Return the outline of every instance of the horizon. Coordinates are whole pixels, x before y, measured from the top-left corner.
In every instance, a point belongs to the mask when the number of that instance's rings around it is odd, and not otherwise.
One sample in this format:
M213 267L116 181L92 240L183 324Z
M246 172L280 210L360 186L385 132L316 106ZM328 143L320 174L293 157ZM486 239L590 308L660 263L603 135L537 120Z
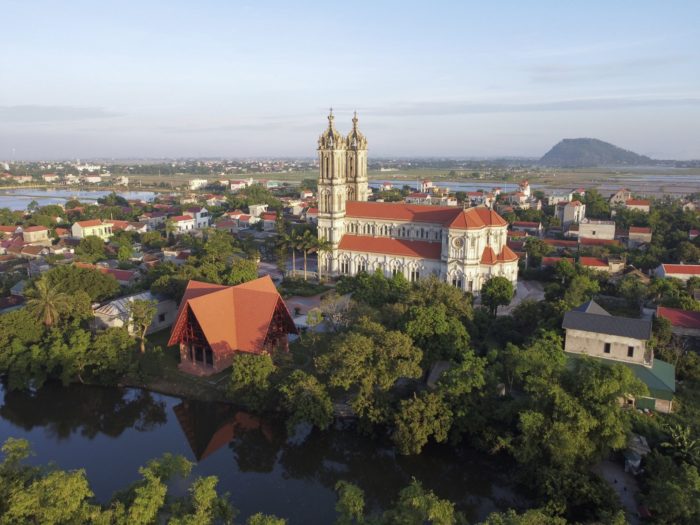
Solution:
M311 159L331 105L339 132L349 133L352 111L358 111L360 129L368 138L370 159L538 159L564 137L591 137L657 160L700 160L700 67L700 37L694 27L700 5L685 2L617 4L592 2L579 6L545 2L524 6L512 1L493 6L450 3L356 3L350 8L308 2L291 6L281 2L235 4L211 0L197 6L158 1L96 4L82 0L64 6L50 2L8 2L4 11L6 52L0 55L0 64L7 73L0 88L0 159L7 161L43 161L63 159Z

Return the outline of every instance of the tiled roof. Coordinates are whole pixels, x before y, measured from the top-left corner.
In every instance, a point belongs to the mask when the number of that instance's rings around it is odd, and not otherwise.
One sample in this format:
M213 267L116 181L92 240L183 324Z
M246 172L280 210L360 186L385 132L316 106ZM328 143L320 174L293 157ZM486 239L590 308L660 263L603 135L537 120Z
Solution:
M544 239L544 242L549 245L557 247L569 247L573 248L577 247L578 243L577 241L568 240L550 239Z
M541 261L541 266L545 267L550 266L555 266L558 262L563 261L567 261L573 264L574 260L573 258L563 257L543 257Z
M377 253L437 260L441 258L442 245L438 242L416 241L396 239L380 237L363 236L344 234L339 244L339 249L342 250L366 253Z
M500 254L497 255L491 246L486 246L481 256L480 264L487 265L492 265L507 262L517 261L518 257L508 246L504 246Z
M103 223L102 220L98 219L94 219L92 220L78 221L74 224L76 224L83 228L90 227L105 225L109 225L111 223Z
M30 232L48 231L48 228L44 226L30 226L23 229L23 232Z
M174 222L194 221L194 217L187 215L182 215L178 216L173 216L168 219L172 220Z
M671 275L675 274L700 275L700 265L671 264L661 264L666 274L670 274Z
M647 234L652 232L651 228L649 227L630 226L629 231L629 233L634 233Z
M579 244L586 246L619 246L621 245L620 241L612 239L602 239L583 237L579 237Z
M680 309L658 306L656 314L657 316L663 318L668 319L673 326L685 328L700 329L700 312L688 311Z
M579 257L579 263L584 266L591 267L608 267L608 263L604 260L596 257Z
M251 353L261 352L276 308L281 304L289 322L289 330L295 330L293 322L282 299L269 276L267 276L236 286L226 286L194 281L189 282L179 308L177 318L172 331L168 346L178 343L185 324L182 318L189 308L197 320L207 341L215 352L241 351Z
M349 201L346 205L346 216L352 218L368 218L414 222L434 223L457 229L478 229L488 226L506 226L507 222L494 211L487 208L470 208L466 210L454 207L444 206L426 206L401 203L388 203L353 201Z
M635 199L629 199L624 203L628 206L647 206L651 205L649 200Z

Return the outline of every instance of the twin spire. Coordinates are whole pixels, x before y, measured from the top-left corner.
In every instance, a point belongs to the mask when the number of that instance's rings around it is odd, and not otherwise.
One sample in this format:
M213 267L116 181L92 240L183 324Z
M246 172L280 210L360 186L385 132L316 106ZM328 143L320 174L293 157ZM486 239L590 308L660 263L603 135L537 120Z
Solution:
M335 128L334 123L335 116L333 114L333 109L330 108L328 117L328 128L319 138L318 145L319 149L366 149L367 143L366 139L363 134L359 131L358 124L357 112L353 112L352 125L352 130L345 139Z

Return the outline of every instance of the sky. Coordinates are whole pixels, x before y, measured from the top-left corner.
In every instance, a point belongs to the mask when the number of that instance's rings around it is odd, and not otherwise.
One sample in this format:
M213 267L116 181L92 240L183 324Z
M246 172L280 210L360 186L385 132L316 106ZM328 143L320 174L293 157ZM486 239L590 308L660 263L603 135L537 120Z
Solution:
M655 158L700 159L700 2L631 0L570 2L566 1L354 1L350 2L170 0L0 0L0 160L22 160L75 158L312 157L330 107L334 108L336 128L348 133L354 109L368 141L370 157L467 157L540 156L562 138L594 137Z

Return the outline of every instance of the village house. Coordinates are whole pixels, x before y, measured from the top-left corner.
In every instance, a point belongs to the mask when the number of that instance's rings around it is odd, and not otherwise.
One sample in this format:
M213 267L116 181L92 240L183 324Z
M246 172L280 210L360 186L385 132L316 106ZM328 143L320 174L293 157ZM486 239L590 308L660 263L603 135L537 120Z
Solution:
M600 271L612 274L618 273L623 270L625 265L624 260L613 258L604 259L596 257L581 256L578 261L581 266L593 270Z
M556 190L547 196L547 202L549 206L555 206L559 204L572 201L573 197L573 193L569 191L561 190Z
M635 319L611 315L594 301L590 301L565 314L562 325L565 330L565 352L572 357L587 356L598 359L607 364L618 363L628 367L649 388L649 396L641 396L636 399L628 398L625 403L641 409L651 409L665 413L671 413L673 396L675 392L675 371L673 365L654 358L653 351L647 344L651 334L651 321L647 319Z
M267 212L268 206L268 204L253 204L255 205L250 205L248 206L249 210L249 215L256 218L260 217L263 213Z
M35 245L50 246L52 241L49 237L49 231L47 227L43 226L30 226L22 229L22 237L25 244Z
M191 216L195 220L195 229L201 229L208 228L210 225L211 217L207 209L208 208L196 206L198 207L187 208L182 214Z
M556 207L556 215L559 220L562 227L566 228L572 224L577 224L586 218L585 217L586 205L577 200L576 201L564 202L558 203Z
M514 221L512 224L512 231L518 231L525 232L531 235L541 237L543 234L543 227L541 222L529 221Z
M700 312L683 310L681 309L658 306L656 312L656 316L660 318L666 319L670 322L673 334L684 337L693 337L700 338Z
M55 174L45 174L41 176L41 177L44 182L51 183L57 182L60 178L57 174L53 173Z
M655 271L655 275L660 278L675 278L683 281L687 281L692 277L700 277L700 265L696 264L661 264Z
M610 196L609 200L610 206L624 205L626 201L632 198L632 195L629 189L619 189Z
M175 228L175 233L179 234L184 233L190 232L195 230L195 218L190 215L179 215L168 218L170 219L167 220L171 221Z
M240 352L256 354L271 353L278 349L288 350L288 334L299 334L291 316L269 275L237 286L226 286L193 281L189 281L173 326L168 346L180 345L180 370L197 375L211 375L231 366L235 354Z
M192 179L188 181L188 185L189 189L193 191L206 187L208 183L207 179Z
M306 209L304 213L304 217L306 221L312 224L317 224L318 220L318 208L314 207L311 207Z
M106 329L112 327L122 327L126 326L130 334L134 334L135 330L132 322L130 310L130 304L136 300L155 301L156 305L156 311L152 321L145 334L150 334L171 326L174 322L177 311L177 306L174 300L161 296L154 296L148 291L141 293L119 298L109 302L94 309L94 326L98 329Z
M147 224L149 231L157 229L159 227L164 225L167 219L167 213L163 211L156 211L152 212L146 212L138 216L138 221Z
M652 231L650 227L630 226L628 236L628 248L635 248L643 244L651 243L652 237Z
M649 200L639 199L629 199L625 201L624 206L627 209L639 211L645 213L649 213L650 211L651 202Z
M579 234L578 232L579 239L583 238L594 239L604 239L613 240L615 237L615 222L613 221L594 220L588 219L584 219L579 222Z
M263 222L263 231L274 231L276 227L277 218L277 214L274 212L266 212L262 214L261 213L260 218Z
M73 224L71 228L71 232L73 237L78 239L82 239L89 236L97 236L106 242L113 235L112 224L111 222L104 222L99 219L94 219L92 220L78 221Z

